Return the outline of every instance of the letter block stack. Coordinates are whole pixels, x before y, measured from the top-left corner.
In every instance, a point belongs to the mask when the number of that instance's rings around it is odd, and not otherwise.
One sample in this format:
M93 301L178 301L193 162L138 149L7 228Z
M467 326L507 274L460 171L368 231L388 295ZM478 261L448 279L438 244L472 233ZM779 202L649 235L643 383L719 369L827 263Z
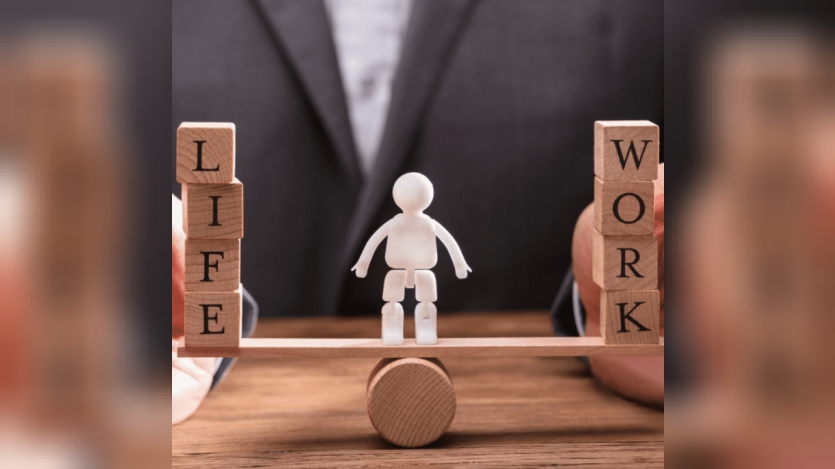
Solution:
M601 287L600 310L600 327L603 340L605 344L643 344L659 342L660 302L658 287L658 250L654 229L654 181L658 176L659 153L659 127L648 121L596 121L594 130L595 174L594 189L593 280Z
M185 297L185 347L238 347L240 342L242 302L240 288L240 241L243 237L243 185L235 176L235 125L231 123L187 123L180 124L177 133L176 180L182 184L183 224L186 236L185 249L186 292Z

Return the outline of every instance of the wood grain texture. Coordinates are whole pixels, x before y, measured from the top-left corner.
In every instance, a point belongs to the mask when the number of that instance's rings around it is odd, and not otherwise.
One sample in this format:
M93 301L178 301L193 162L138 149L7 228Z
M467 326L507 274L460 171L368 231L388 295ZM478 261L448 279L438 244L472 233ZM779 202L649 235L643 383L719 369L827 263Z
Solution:
M594 204L595 226L596 230L606 236L613 235L631 236L650 235L654 233L654 181L603 181L595 176L594 183Z
M485 359L455 357L442 359L455 384L458 409L449 431L434 443L419 449L398 448L380 437L367 417L366 382L377 359L324 359L296 358L239 360L224 379L208 396L191 418L172 428L172 466L201 468L272 467L292 468L441 467L476 467L509 468L564 465L588 467L659 468L664 466L664 410L646 407L620 398L598 384L581 361L571 358L502 357ZM551 333L549 314L545 312L444 315L438 325L441 336L545 336ZM261 319L256 329L257 337L300 337L363 338L379 334L379 316L353 318ZM413 334L413 321L406 321L407 336Z
M556 356L565 357L599 355L633 356L663 354L663 345L606 345L600 337L506 337L502 338L439 338L437 345L417 345L414 339L406 339L403 345L383 345L380 338L342 339L277 338L255 338L241 339L239 347L233 348L188 346L179 348L180 356L198 357L207 356L246 358L279 358L294 357L317 358L370 358L449 357L552 357Z
M240 240L209 240L185 239L185 283L186 291L237 291L240 286Z
M606 236L593 229L593 281L604 290L653 290L658 288L658 244L655 235L639 236Z
M652 181L657 179L659 160L659 131L658 126L649 121L596 121L594 129L594 161L595 175L603 181ZM640 161L639 167L634 160L630 145L634 148L634 154ZM620 155L617 146L620 145ZM621 141L616 145L615 140ZM621 158L626 160L624 165Z
M231 123L207 123L185 122L180 124L177 130L176 161L176 178L179 183L192 183L207 184L230 183L235 176L235 125ZM198 167L198 150L200 161Z
M600 307L600 328L603 341L607 344L659 344L660 300L659 290L605 291L601 292ZM631 318L641 326L638 326L627 318ZM622 321L621 307L625 316Z
M241 322L242 300L240 292L185 292L185 345L195 347L237 347L241 339Z
M244 224L243 211L244 207L243 184L235 178L231 184L182 184L183 220L184 232L189 239L241 239L244 235Z
M370 421L380 435L388 441L398 446L410 448L422 447L435 441L447 431L453 420L456 408L456 399L451 378L437 359L406 358L392 361L385 358L372 372L367 389L367 406Z

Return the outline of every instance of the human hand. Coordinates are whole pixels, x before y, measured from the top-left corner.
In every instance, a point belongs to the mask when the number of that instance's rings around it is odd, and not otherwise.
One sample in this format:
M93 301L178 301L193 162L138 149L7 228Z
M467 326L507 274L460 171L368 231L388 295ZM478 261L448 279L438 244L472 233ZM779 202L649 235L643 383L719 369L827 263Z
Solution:
M367 274L367 272L369 265L368 263L360 262L359 262L350 270L352 271L356 271L356 276L359 278L365 278Z
M654 405L664 405L664 357L623 357L591 356L589 360L592 372L601 382L623 396ZM600 336L600 289L592 278L592 235L594 228L594 209L593 204L584 210L578 219L574 232L572 246L572 260L573 270L579 293L587 314L586 323L586 336ZM664 331L664 166L662 163L659 167L659 177L655 185L655 233L658 239L659 285L661 303L660 336Z
M216 358L185 358L177 356L177 348L181 343L184 332L185 270L185 241L186 237L182 229L182 202L172 195L172 424L176 424L186 419L194 412L205 397L211 386Z
M468 274L468 272L472 272L472 269L467 265L465 264L461 266L456 266L455 269L457 278L462 279L463 279L467 278Z

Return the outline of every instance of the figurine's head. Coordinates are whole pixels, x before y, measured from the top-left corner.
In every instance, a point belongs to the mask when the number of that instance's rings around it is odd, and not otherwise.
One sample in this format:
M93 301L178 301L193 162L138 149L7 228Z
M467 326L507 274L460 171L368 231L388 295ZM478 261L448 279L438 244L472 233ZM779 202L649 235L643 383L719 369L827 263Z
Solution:
M398 207L405 212L420 212L426 209L432 202L434 195L434 191L433 186L429 179L420 173L412 172L400 176L395 183L393 189L393 198Z

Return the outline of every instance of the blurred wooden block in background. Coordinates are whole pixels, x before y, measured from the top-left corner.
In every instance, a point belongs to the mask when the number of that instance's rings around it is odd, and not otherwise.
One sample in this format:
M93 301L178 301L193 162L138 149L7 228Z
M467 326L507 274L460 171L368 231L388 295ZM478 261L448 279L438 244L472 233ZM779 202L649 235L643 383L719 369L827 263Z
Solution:
M593 229L593 281L604 290L656 290L658 285L658 251L657 240L654 235L640 236L605 236L598 231Z
M240 240L211 240L185 239L185 283L186 291L206 291L229 292L238 290L240 285Z
M596 121L594 135L594 161L595 175L603 181L651 181L657 179L659 160L659 130L658 126L649 121Z
M660 305L659 292L655 290L642 290L608 291L603 290L601 294L600 303L600 331L605 344L659 344Z
M604 235L648 235L654 233L654 183L650 181L603 181L595 176L594 184L595 228Z
M182 184L183 220L184 231L188 238L195 239L242 239L244 234L243 211L243 184L235 178L231 184Z
M241 329L242 298L239 291L233 292L185 292L185 347L238 347L240 343Z
M194 183L207 184L230 183L235 176L235 125L231 123L206 123L184 122L177 128L176 161L176 178L179 183Z

